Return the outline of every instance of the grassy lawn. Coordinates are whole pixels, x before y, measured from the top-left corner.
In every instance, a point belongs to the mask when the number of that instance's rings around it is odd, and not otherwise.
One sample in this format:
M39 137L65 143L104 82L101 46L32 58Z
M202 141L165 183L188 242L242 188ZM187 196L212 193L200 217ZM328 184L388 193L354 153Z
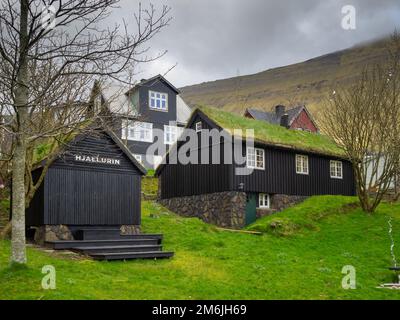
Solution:
M99 262L62 256L58 253L49 253L33 248L28 249L29 264L27 268L10 268L8 264L9 241L0 242L0 299L297 299L400 299L400 291L376 288L379 284L393 281L393 274L385 268L392 265L390 256L387 217L392 215L397 254L400 261L400 204L382 204L376 214L368 217L354 204L355 198L325 196L311 198L299 206L260 220L248 228L264 232L262 236L221 231L194 218L183 218L169 212L153 202L143 202L143 231L150 233L160 232L164 234L165 249L175 251L176 255L172 260L112 262ZM54 265L57 272L57 290L41 290L41 267L48 264ZM357 272L357 290L345 290L341 288L343 265L353 265Z

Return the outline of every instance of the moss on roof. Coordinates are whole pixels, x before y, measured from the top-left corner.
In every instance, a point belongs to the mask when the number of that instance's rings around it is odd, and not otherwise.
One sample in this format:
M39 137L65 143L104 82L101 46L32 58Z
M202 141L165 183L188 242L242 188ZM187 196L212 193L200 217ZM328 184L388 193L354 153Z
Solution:
M337 156L338 157L345 157L344 151L332 139L325 135L296 130L289 130L283 127L259 120L250 119L245 117L218 109L209 107L202 107L197 108L222 128L228 131L235 129L242 129L244 135L246 129L254 129L254 137L256 142L274 145L314 153Z

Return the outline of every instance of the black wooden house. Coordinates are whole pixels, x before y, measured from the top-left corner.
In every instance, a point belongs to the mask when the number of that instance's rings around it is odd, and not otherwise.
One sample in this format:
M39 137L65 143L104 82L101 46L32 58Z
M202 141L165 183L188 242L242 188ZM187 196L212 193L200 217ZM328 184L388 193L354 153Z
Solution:
M219 140L221 160L217 165L211 161L212 147L217 144L209 140L209 148L200 147L195 150L198 163L181 164L178 160L176 164L171 162L173 152L178 153L186 141L184 132L183 138L167 156L164 163L155 171L159 178L160 202L172 210L186 216L197 216L208 222L227 227L242 227L252 222L258 217L276 211L303 200L310 195L355 195L355 184L352 166L338 146L325 136L302 131L289 130L280 126L238 116L220 110L209 108L202 108L194 111L186 127L196 131L201 145L202 131L214 129L232 133L232 129L255 129L254 147L247 148L243 144L242 155L245 160L244 164L227 163L223 157L223 139ZM250 175L238 174L238 168L252 168ZM205 150L210 156L209 163L205 164L200 161Z
M160 235L140 235L141 213L141 177L147 172L129 150L113 133L106 130L101 130L77 136L62 149L56 159L50 166L41 185L26 212L26 225L31 232L35 231L33 236L37 243L50 245L57 249L77 249L98 259L114 259L168 257L170 253L160 252ZM43 168L40 164L33 172L34 179L39 176Z

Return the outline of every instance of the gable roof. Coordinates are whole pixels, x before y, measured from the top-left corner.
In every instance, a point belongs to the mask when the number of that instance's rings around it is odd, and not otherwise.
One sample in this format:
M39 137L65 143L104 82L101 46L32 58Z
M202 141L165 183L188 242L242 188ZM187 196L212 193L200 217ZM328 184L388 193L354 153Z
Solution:
M113 142L117 145L122 152L130 161L144 176L148 173L141 163L136 160L136 159L130 151L127 146L125 146L121 140L109 129L105 128L106 129L99 129L98 132L104 133L110 137ZM83 134L79 134L72 137L69 141L65 141L66 145L61 147L57 150L57 154L60 154L65 151L69 147L67 146L77 140L84 138L86 136ZM46 159L47 159L48 155L43 155L36 165L32 166L34 170L43 166Z
M248 113L253 119L258 120L262 120L268 122L272 124L276 124L280 125L281 117L282 116L278 115L274 112L268 112L250 108L246 108L245 114ZM289 118L289 124L290 126L303 110L306 112L311 121L314 125L317 129L318 128L315 122L305 106L300 105L290 109L284 110L286 111L282 114L287 114Z
M168 86L175 92L178 94L180 93L180 90L178 89L162 76L162 75L159 74L155 76L148 79L143 79L132 88L127 92L129 92L133 91L142 86L144 86L148 84L152 84L158 81L160 81L164 83Z
M249 119L239 115L209 107L203 107L194 109L186 127L186 128L191 126L194 121L196 116L198 115L209 124L212 124L220 130L224 130L233 134L233 129L241 129L244 135L246 129L254 129L254 142L262 145L279 147L285 149L314 154L324 155L347 160L344 151L330 137L320 134L315 134L305 131L289 130L279 125L272 124L262 120ZM166 154L162 162L156 169L157 176L165 166L167 157L171 152L175 152L183 142L177 141Z

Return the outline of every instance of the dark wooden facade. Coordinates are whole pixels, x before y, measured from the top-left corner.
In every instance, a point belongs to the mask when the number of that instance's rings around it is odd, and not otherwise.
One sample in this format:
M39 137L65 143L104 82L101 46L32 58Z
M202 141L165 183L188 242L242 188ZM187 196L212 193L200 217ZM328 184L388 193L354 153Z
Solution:
M234 164L167 164L159 166L157 173L161 180L161 199L226 191L243 191L247 193L254 193L281 194L303 196L332 194L330 195L355 195L355 185L352 166L348 160L330 156L279 147L272 145L259 144L254 147L264 149L265 159L265 170L254 169L250 175L235 175L236 169L241 166ZM195 128L195 123L202 121L202 128L222 130L200 111L193 115L188 125L189 128ZM305 175L296 173L295 154L307 155L309 160L309 174ZM330 178L330 160L340 160L343 165L343 179ZM199 160L202 152L199 148ZM243 156L246 150L243 146ZM209 151L211 155L211 146Z
M183 126L177 122L177 95L179 94L179 90L169 83L166 79L161 76L157 76L147 80L143 80L133 88L129 92L131 107L135 108L140 116L137 117L137 121L152 123L153 125L153 130L158 129L164 131L164 125L170 125ZM152 168L153 166L147 160L145 156L149 147L153 142L136 141L127 139L127 144L132 153L137 154L142 156L142 161L145 167ZM164 111L160 110L156 110L149 107L149 91L164 93L168 95L168 110ZM155 155L160 156L164 156L164 154L156 150ZM170 146L166 144L167 152ZM121 125L121 120L119 119L119 125ZM120 130L120 136L122 136L122 132Z
M27 226L50 225L139 225L141 217L141 177L145 171L118 139L113 134L104 132L86 136L79 136L67 146L50 167L41 186L35 195L26 213ZM34 177L39 175L41 167L34 172Z

